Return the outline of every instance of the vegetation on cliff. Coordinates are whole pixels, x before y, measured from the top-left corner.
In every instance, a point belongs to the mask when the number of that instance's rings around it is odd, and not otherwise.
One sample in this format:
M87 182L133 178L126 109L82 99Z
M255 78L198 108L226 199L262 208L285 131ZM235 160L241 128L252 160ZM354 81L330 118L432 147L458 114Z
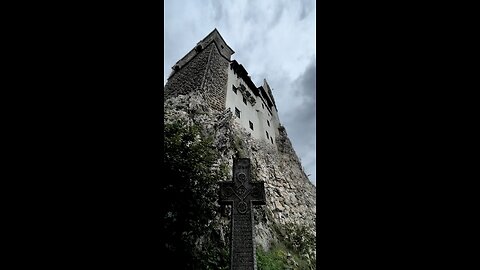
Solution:
M204 128L187 121L176 120L165 124L164 143L164 160L165 175L162 193L162 234L164 238L161 244L166 256L174 261L176 269L229 269L229 221L225 227L225 219L221 215L226 213L217 202L218 198L218 181L228 180L228 167L224 164L217 164L221 158L218 149L214 147L211 133L207 134ZM261 247L257 247L257 265L259 270L266 269L315 269L315 256L312 252L315 248L315 238L306 227L294 224L281 225L275 223L273 230L279 239L268 251L264 251ZM246 148L240 140L236 139L233 144L237 153Z
M218 230L221 226L219 219L220 206L216 203L217 197L218 181L226 178L226 169L219 167L216 163L219 157L217 151L213 148L212 139L204 135L198 126L187 124L181 121L165 124L164 157L164 166L166 175L163 193L165 204L162 214L163 224L163 234L165 238L162 244L168 257L175 260L175 269L228 269L228 242L222 240L222 233Z
M287 224L283 225L274 225L274 228L278 236L279 241L271 245L272 247L267 251L263 250L261 246L257 247L257 262L258 270L296 269L316 269L316 261L314 252L316 247L316 240L314 235L304 226L296 224Z

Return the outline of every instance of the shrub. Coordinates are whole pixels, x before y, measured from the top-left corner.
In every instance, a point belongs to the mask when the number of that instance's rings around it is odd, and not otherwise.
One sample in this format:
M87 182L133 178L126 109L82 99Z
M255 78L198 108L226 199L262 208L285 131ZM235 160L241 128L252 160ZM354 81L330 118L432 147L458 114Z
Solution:
M256 248L257 254L257 266L258 270L270 270L285 269L287 266L286 254L285 253L286 251L281 248L277 246L272 248L268 251L264 251L260 246Z
M291 254L290 266L293 261L297 263L293 265L294 269L316 269L316 261L314 252L316 248L316 237L310 232L306 226L295 224L296 223L282 224L274 223L273 228L277 235L280 242L275 245L276 248L282 247L285 252Z
M212 170L213 165L219 160L219 155L213 147L212 138L203 135L199 126L180 121L165 124L164 139L164 161L165 178L162 193L163 208L161 213L163 222L164 247L167 256L175 261L176 269L227 269L229 260L227 243L222 242L219 230L220 225L219 221L217 197L218 181L226 178L225 170Z

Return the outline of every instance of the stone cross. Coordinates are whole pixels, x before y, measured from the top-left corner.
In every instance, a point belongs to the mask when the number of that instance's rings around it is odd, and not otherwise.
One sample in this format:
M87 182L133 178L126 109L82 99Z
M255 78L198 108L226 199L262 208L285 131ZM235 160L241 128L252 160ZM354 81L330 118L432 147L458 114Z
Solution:
M232 204L232 210L231 226L230 267L231 270L252 270L256 269L256 258L254 242L253 225L253 216L252 205L266 205L265 197L264 182L251 182L250 169L251 171L250 159L246 158L239 159L234 159L233 166L233 181L220 183L220 204Z

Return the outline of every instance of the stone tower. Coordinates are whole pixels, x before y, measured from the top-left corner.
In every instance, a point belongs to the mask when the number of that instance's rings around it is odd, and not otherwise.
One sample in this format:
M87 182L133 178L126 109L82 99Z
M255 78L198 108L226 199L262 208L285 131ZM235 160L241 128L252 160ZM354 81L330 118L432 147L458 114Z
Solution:
M276 229L281 225L296 224L308 227L311 233L315 235L316 209L316 188L308 179L287 135L285 128L281 125L276 104L269 83L264 79L262 85L257 87L253 82L244 67L231 57L235 52L229 47L218 31L215 29L199 42L181 59L172 67L172 71L164 88L165 106L165 123L180 118L201 124L214 139L214 146L223 158L218 162L230 164L230 172L233 165L232 156L251 158L253 178L265 182L266 206L260 210L255 208L255 241L265 249L280 238Z
M236 122L246 129L254 138L267 141L274 145L277 137L280 123L276 106L270 87L265 78L262 86L258 87L253 83L245 68L235 60L230 59L234 52L226 43L218 31L215 29L202 40L189 52L173 66L165 88L165 98L192 92L196 92L204 98L210 108L220 112L229 109L234 113Z

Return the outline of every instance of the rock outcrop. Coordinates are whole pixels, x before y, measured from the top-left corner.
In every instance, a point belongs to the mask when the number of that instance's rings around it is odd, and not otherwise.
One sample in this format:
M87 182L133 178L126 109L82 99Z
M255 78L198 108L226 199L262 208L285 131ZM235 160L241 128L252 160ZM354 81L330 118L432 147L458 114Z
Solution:
M229 181L232 176L233 157L247 157L251 159L252 169L252 180L265 181L266 206L258 206L254 207L255 227L255 242L267 250L273 242L278 241L279 235L275 228L280 225L295 224L306 226L315 236L316 208L316 188L308 179L292 146L284 127L279 127L279 134L274 145L255 139L234 121L231 110L218 111L218 108L212 109L205 97L196 91L191 92L165 96L165 109L164 122L168 123L180 119L189 122L198 124L204 128L203 133L214 138L213 146L220 154L221 158L212 170L218 169L221 164L229 164ZM224 226L229 226L228 217L224 217Z

